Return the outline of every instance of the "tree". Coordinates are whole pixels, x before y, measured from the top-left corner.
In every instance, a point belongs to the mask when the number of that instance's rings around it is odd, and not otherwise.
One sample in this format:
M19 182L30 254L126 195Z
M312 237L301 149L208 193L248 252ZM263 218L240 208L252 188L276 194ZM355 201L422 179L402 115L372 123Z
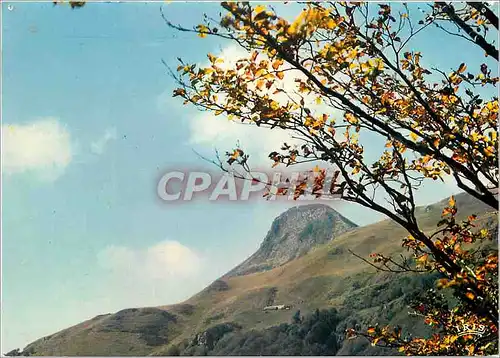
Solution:
M499 22L498 18L495 14L489 7L487 3L475 2L467 2L458 10L452 3L440 2L436 1L433 6L431 16L436 25L449 34L461 37L474 43L482 48L487 56L491 56L498 61L498 51L493 44L486 40L488 31L491 25L498 30L498 26ZM438 20L450 21L456 25L458 32L453 32L439 24Z
M9 352L4 355L6 356L20 356L22 355L19 348L12 350Z
M454 71L429 67L422 61L424 54L410 47L411 40L433 24L453 35L447 24L456 24L473 41L480 56L485 53L498 60L498 51L470 25L470 20L480 22L482 28L497 29L498 25L485 4L469 5L461 12L449 4L439 3L432 6L432 12L418 22L405 3L398 10L386 4L374 5L351 2L307 3L295 20L290 22L269 7L242 2L221 2L224 13L219 20L205 16L205 22L191 29L166 20L168 25L178 30L197 33L200 37L215 36L235 42L250 54L229 66L221 67L222 59L208 53L210 65L206 67L186 63L181 59L176 73L171 71L179 85L174 94L200 109L272 130L287 130L300 144L285 144L269 155L274 166L282 164L286 166L315 161L327 168L334 167L339 180L327 188L327 192L382 213L404 227L410 235L402 241L413 257L400 261L378 254L373 255L375 267L396 272L437 272L441 274L440 289L452 289L458 300L455 305L439 304L439 300L423 300L416 306L426 322L436 328L436 335L429 339L401 338L401 329L371 327L364 333L351 330L350 335L363 334L375 344L398 347L407 354L488 354L497 350L498 312L498 253L480 246L493 238L487 229L475 230L473 216L458 223L456 201L451 198L434 234L424 232L416 217L415 194L424 181L452 178L462 190L496 210L499 200L492 190L498 187L498 98L485 98L484 91L495 86L499 79L485 63L470 70L458 53L449 59ZM227 164L219 158L217 164L225 171L249 170L248 156L241 147L227 153ZM359 139L365 135L385 140L385 148L378 160L370 163ZM315 167L312 194L319 196L327 185L324 168ZM307 188L307 180L303 179L294 188L279 188L277 194L303 195ZM462 327L484 327L483 335L462 334Z
M86 1L75 1L69 0L67 3L69 4L72 9L82 8L86 3ZM53 3L54 5L65 4L66 2L63 0L54 0Z
M300 324L302 321L301 313L300 310L297 310L293 316L292 319L292 323L296 324Z

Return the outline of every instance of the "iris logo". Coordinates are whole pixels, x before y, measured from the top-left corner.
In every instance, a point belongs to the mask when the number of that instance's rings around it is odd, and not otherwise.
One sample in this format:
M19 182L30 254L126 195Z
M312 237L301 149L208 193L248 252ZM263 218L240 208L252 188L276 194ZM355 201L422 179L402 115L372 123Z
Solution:
M482 325L474 325L464 324L457 335L459 336L472 335L477 335L482 336L485 334L486 330L486 326Z

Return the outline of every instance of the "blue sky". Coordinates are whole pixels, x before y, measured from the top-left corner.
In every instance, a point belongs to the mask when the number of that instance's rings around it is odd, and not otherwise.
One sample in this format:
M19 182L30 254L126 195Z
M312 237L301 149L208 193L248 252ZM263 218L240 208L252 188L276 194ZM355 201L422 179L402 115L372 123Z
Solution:
M215 145L228 150L238 138L252 150L272 148L284 136L240 126L236 128L223 123L215 129L203 123L206 116L170 97L175 86L160 59L174 66L179 56L191 62L206 62L206 52L217 53L230 45L214 38L205 39L169 30L161 19L158 3L91 4L73 12L66 6L54 7L49 3L3 3L2 178L3 182L2 213L2 351L23 346L33 340L94 316L128 307L169 304L187 298L246 258L257 249L275 216L294 203L264 203L255 201L243 204L197 200L183 205L161 203L156 194L157 179L169 169L210 167L193 153L193 149L210 155ZM460 39L442 38L433 30L423 36L419 45L428 61L437 66L456 67L462 62L474 63L489 62L466 51L454 62L444 56L469 45ZM198 24L203 12L216 14L219 10L217 4L172 3L164 6L168 17L182 23ZM357 206L334 202L333 206L361 226L381 218ZM434 184L425 187L420 196L420 204L432 203L457 191L451 184ZM293 14L295 7L289 6L283 10Z

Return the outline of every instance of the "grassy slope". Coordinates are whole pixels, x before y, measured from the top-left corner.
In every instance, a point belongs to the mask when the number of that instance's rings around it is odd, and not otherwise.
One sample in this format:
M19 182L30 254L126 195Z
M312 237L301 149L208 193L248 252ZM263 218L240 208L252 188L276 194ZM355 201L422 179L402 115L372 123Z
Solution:
M136 334L128 332L102 332L102 322L107 316L92 320L68 329L66 338L54 337L36 342L29 347L38 355L134 355L147 354L160 355L165 354L170 346L178 343L215 324L225 322L236 322L246 329L260 329L284 322L289 322L292 314L298 309L305 312L318 308L336 307L340 309L355 308L357 319L366 324L382 320L395 324L401 323L415 325L419 323L409 321L404 304L396 286L405 286L404 277L395 278L389 274L380 273L348 252L349 249L366 258L371 252L382 252L386 254L402 253L401 240L406 234L404 229L389 221L384 221L351 231L326 244L317 247L306 255L270 271L220 279L228 285L220 284L213 289L208 288L181 304L157 307L176 315L176 322L171 324L168 333L168 340L161 344L149 344ZM419 221L422 227L429 231L434 230L444 203L442 202L426 208L419 208ZM457 205L461 216L484 213L487 208L466 196L457 196ZM271 302L278 304L289 304L293 306L291 311L263 312L262 308ZM486 213L481 216L481 222L496 221L496 213ZM345 347L343 354L357 353ZM363 353L371 353L368 348ZM88 322L92 322L90 329Z
M326 244L319 246L308 254L287 264L269 271L224 279L230 289L220 292L202 292L185 302L197 307L197 314L192 318L190 326L199 331L208 327L206 320L210 317L220 317L210 320L210 324L227 321L235 321L249 327L260 328L288 320L291 312L283 311L268 313L262 311L272 288L277 288L275 303L293 304L293 311L300 309L304 311L334 305L341 305L345 298L354 292L353 285L366 288L371 285L383 282L388 278L386 274L380 273L348 252L348 248L361 256L366 257L373 252L382 252L387 254L404 253L400 241L406 234L405 230L393 222L387 220L351 231ZM430 207L430 211L426 212L424 208L420 208L418 214L422 227L432 233L444 203L440 203ZM484 212L486 208L474 201L465 200L460 195L457 199L461 216ZM481 220L485 221L492 216L496 220L495 214L484 214ZM175 309L175 306L163 306L168 310Z

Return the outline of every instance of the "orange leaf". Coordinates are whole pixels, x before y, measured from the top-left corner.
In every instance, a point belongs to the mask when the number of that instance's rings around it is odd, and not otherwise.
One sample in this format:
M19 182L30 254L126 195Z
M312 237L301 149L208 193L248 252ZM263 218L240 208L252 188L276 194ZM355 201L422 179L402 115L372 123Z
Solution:
M284 61L279 59L275 61L274 61L272 65L273 69L276 70L284 63Z
M439 279L437 283L437 287L440 288L442 287L446 287L449 282L449 280L445 278L441 279Z
M421 263L423 262L426 262L428 260L428 256L430 255L427 254L425 254L421 256L416 260Z

